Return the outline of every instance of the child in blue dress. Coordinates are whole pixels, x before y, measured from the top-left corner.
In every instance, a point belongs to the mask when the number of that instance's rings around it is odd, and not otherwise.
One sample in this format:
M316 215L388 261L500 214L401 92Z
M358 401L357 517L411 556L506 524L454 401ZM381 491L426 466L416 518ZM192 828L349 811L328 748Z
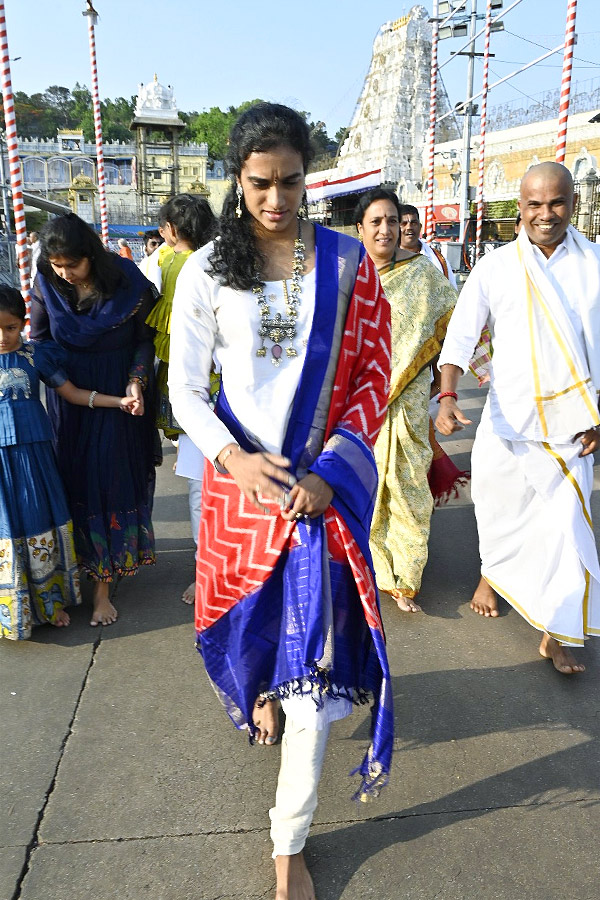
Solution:
M59 627L68 625L70 620L64 607L81 602L78 571L73 542L73 527L53 449L51 427L39 395L40 379L70 403L89 407L92 415L94 407L119 407L127 414L137 414L140 402L132 397L119 398L77 388L61 370L62 351L52 340L36 344L24 342L21 336L25 323L25 304L19 292L12 288L0 287L0 637L18 640L30 638L33 625L48 623Z

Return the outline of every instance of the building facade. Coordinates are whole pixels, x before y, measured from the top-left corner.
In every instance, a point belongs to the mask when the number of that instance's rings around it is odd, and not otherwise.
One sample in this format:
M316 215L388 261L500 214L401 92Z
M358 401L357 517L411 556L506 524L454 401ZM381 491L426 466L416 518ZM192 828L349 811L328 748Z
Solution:
M179 122L178 128L184 126L178 116L172 88L162 86L156 78L148 84L139 87L134 124L139 139L130 142L110 141L103 144L104 167L109 221L116 224L133 225L154 225L157 209L175 192L188 192L210 196L207 180L208 147L206 143L177 143L174 149L171 139L165 140L159 126L173 128L172 122ZM47 140L19 139L18 144L23 187L29 194L66 204L83 184L97 186L96 143L86 142L81 131L59 131L56 138ZM140 147L140 135L143 130L145 139ZM93 215L98 216L97 203ZM8 161L5 153L6 172Z

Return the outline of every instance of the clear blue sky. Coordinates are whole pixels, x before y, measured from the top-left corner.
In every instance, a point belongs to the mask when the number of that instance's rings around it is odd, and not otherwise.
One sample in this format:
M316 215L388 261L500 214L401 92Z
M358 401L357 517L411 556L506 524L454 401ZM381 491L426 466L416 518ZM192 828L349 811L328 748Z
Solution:
M325 121L330 134L349 123L369 65L373 39L381 23L408 13L412 5L384 0L254 0L224 0L210 3L192 0L94 0L100 19L96 30L101 97L130 96L157 71L160 82L173 85L179 108L188 111L218 106L224 108L256 97L281 102L309 111L313 119ZM13 90L37 93L54 83L72 88L76 81L91 85L84 0L5 0L10 55L23 57L12 64ZM551 49L562 41L568 0L524 0L504 19L507 32L492 35L492 71L501 77L544 51L527 40ZM578 40L574 76L577 80L600 79L600 29L597 0L579 0L577 20ZM562 55L556 55L491 93L490 105L528 96L560 86ZM457 58L446 66L442 73L453 104L465 98L466 58ZM440 43L440 63L465 42L457 39ZM481 81L481 63L477 62L475 82ZM478 9L485 12L485 0L478 0Z

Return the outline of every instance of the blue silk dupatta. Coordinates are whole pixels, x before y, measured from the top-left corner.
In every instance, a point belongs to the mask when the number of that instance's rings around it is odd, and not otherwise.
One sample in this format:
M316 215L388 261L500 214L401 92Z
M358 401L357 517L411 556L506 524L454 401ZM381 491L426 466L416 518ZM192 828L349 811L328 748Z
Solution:
M376 794L388 778L393 742L393 708L388 664L368 541L377 481L372 448L386 413L389 382L389 309L373 265L356 240L316 227L316 293L315 312L302 375L292 409L282 451L292 462L291 469L299 480L310 470L324 478L335 492L332 504L322 517L287 523L274 503L268 514L261 514L244 499L232 478L206 466L197 569L197 643L214 687L237 728L248 727L253 736L252 711L258 694L284 698L294 694L309 694L320 707L325 696L345 697L359 704L373 695L373 742L358 771L363 777L357 796ZM227 383L224 377L216 413L247 452L259 452L227 403Z

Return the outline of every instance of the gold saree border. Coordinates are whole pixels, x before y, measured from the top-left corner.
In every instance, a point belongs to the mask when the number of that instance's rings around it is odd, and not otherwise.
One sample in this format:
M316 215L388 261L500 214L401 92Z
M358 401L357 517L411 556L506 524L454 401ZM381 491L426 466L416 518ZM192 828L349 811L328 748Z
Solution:
M560 642L566 642L580 646L584 646L584 639L576 638L550 631L541 624L532 619L523 608L510 594L500 587L486 575L482 573L484 580L499 594L510 603L521 616L531 625L538 630L547 634Z
M388 407L394 401L440 351L453 310L447 310L434 324L433 329L434 333L422 346L413 360L397 377L390 386L390 392L388 400Z

